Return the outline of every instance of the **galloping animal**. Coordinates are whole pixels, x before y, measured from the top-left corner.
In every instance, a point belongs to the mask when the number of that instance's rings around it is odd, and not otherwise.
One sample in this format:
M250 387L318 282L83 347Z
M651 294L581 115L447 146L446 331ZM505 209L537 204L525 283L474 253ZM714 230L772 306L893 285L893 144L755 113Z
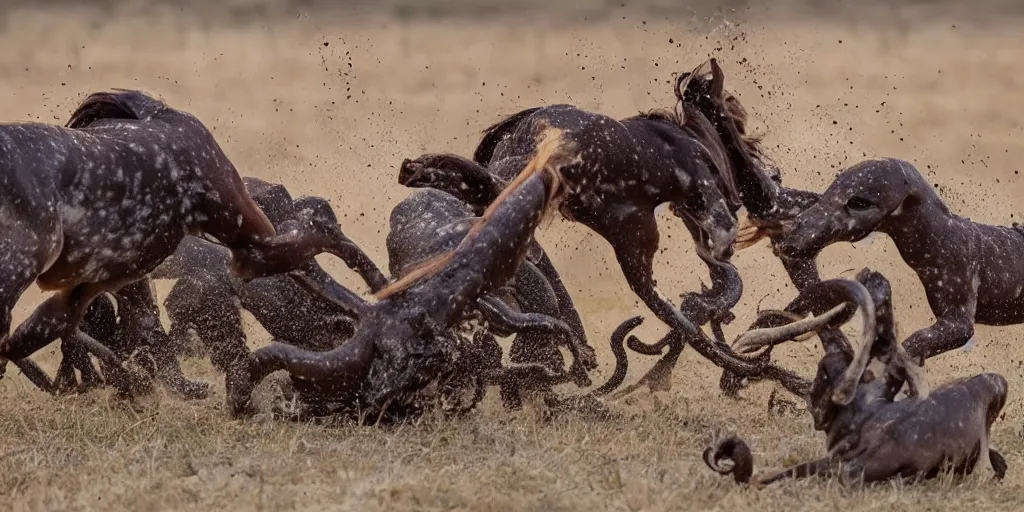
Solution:
M734 356L723 344L707 343L694 324L657 290L652 267L659 239L654 209L665 202L681 218L697 242L698 255L707 263L715 287L704 293L686 295L682 309L699 323L730 318L729 311L742 294L742 280L728 261L736 231L735 212L744 205L752 218L770 217L776 213L773 182L757 141L745 135L746 113L736 98L724 90L724 73L713 58L693 72L680 75L675 91L680 107L674 112L651 112L620 121L565 105L528 109L511 116L488 129L471 161L456 155L426 155L403 164L406 185L438 187L485 204L513 178L534 150L534 136L550 125L564 130L581 161L566 171L578 185L559 207L565 217L585 224L610 242L630 287L660 319L673 328L673 332L655 345L640 348L643 353L657 354L669 346L665 359L677 357L685 340L690 341L699 352L732 373L758 375L759 368Z
M208 129L192 114L178 110L142 92L121 90L92 94L78 107L65 127L34 123L0 125L0 336L0 358L12 361L42 389L53 390L53 383L26 358L58 337L66 343L81 343L115 371L121 363L109 349L77 328L93 298L142 279L172 253L188 232L213 237L231 250L231 270L241 278L249 279L299 268L321 251L328 238L313 221L301 223L294 231L279 234L250 198L236 170ZM11 308L31 282L56 293L40 305L26 321L10 334Z

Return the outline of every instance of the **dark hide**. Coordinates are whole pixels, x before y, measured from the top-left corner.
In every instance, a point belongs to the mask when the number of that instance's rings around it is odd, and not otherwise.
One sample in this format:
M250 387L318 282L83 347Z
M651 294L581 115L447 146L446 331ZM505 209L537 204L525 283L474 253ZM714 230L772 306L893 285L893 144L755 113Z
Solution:
M0 358L13 361L42 389L54 391L53 383L26 358L54 340L82 344L113 371L120 368L119 357L77 327L93 298L144 278L172 253L187 232L213 237L232 251L230 267L238 277L249 279L299 268L324 249L326 236L313 221L301 223L302 228L279 234L248 195L236 170L206 127L194 116L137 91L118 91L89 95L64 127L35 123L0 125L0 337ZM11 334L11 309L27 287L34 282L43 290L56 292ZM120 376L122 392L130 392L127 375Z
M590 380L586 373L597 365L593 349L577 338L562 314L556 294L543 273L527 258L522 263L511 281L494 292L484 296L469 314L485 322L483 328L502 336L517 334L510 351L510 361L514 364L538 364L557 374L564 373L564 360L557 347L565 344L573 356L574 366L568 371L579 386L590 386ZM442 253L455 249L479 218L471 207L458 198L439 190L425 189L416 192L393 209L387 241L390 269L393 278L400 279L419 264ZM519 387L539 387L550 393L550 379L544 378L538 383L512 381L502 382L502 396L507 406L517 409L521 402Z
M929 392L920 369L898 343L891 305L891 291L888 281L880 274L866 269L858 274L857 281L831 280L811 286L801 296L820 295L804 300L808 303L820 303L841 288L850 292L832 305L856 302L865 316L866 336L854 352L847 346L827 346L807 400L816 429L826 433L828 456L755 479L760 486L788 478L801 478L814 475L837 475L844 483L856 481L872 482L896 478L932 478L942 473L971 474L986 453L999 479L1007 467L1001 455L990 447L990 430L1006 402L1007 384L1003 377L990 373L952 381ZM726 474L716 463L728 454L714 454L726 448L735 451L736 439L718 446L704 459L712 469ZM895 396L905 381L911 388L910 398L895 402ZM750 461L737 460L735 467L747 467Z
M895 159L863 161L842 172L822 195L821 200L798 216L776 245L782 260L811 260L827 246L839 242L856 242L874 232L885 233L891 238L904 261L916 272L923 285L936 322L908 337L904 344L908 353L922 363L926 359L966 344L973 334L975 323L986 325L1010 325L1024 322L1024 260L1018 256L1024 252L1024 234L1020 228L979 224L951 212L932 187L910 163Z
M710 75L691 73L682 75L675 90L682 109L676 112L653 112L620 121L563 104L523 111L489 128L475 155L476 163L451 155L430 155L404 163L401 181L411 186L434 186L484 200L494 196L493 191L514 177L534 152L536 134L550 126L563 129L581 161L565 171L568 180L579 184L559 207L566 218L584 223L610 242L630 286L653 312L677 332L648 350L655 355L671 343L666 359L680 352L684 338L693 342L696 349L725 368L753 376L758 371L729 353L726 346L704 343L696 327L658 291L651 270L659 239L654 208L667 202L695 238L700 257L708 264L715 286L703 294L688 294L682 308L700 323L730 320L729 311L742 294L742 281L728 260L735 235L736 211L743 205L757 218L775 215L774 190L755 140L745 137L745 114L735 97L724 92L724 76L712 58ZM437 168L448 169L442 173L430 172Z

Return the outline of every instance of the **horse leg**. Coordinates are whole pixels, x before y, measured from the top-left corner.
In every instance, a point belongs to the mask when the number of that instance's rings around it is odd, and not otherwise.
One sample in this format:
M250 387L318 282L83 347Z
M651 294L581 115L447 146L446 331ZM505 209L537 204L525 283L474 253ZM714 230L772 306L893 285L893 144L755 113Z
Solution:
M81 392L102 386L104 382L102 377L93 364L85 347L72 338L66 337L61 340L62 361L55 380L55 384L58 390L68 392L75 390ZM115 345L118 340L118 319L114 304L109 295L101 294L92 301L79 325L81 330L94 338L108 341L111 347L117 352ZM81 385L77 381L74 373L77 369L81 377Z
M244 414L248 398L245 391L248 386L248 362L249 354L240 310L233 291L228 284L208 274L180 278L165 301L169 317L175 325L193 329L209 352L213 366L225 374L226 400L232 415Z
M737 269L729 262L714 259L702 251L698 251L698 255L707 267L712 284L710 289L703 286L700 293L684 293L681 308L682 313L696 325L700 326L715 321L728 324L734 319L731 309L736 305L742 296L743 284ZM701 230L688 216L682 213L682 206L673 204L671 209L675 215L681 219L696 244L701 242Z
M685 340L702 334L697 327L681 314L658 289L653 274L653 260L659 244L659 235L655 218L653 212L634 207L620 208L619 215L611 216L604 220L611 221L595 230L611 243L622 272L631 289L659 319L687 336L671 336L664 338L672 350L681 350ZM671 369L662 370L670 373Z
M516 278L517 282L515 289L519 302L528 310L535 311L558 319L567 324L572 330L565 339L568 343L568 347L574 359L570 372L577 376L597 368L597 359L594 349L589 345L582 326L579 315L570 299L563 301L555 285L541 268L528 261L524 261ZM557 273L554 273L557 284L561 286ZM541 259L542 262L547 259L545 254Z
M89 357L88 351L72 337L62 337L60 347L62 359L54 380L54 389L56 393L83 392L101 386L103 381ZM75 373L77 369L81 375L80 383Z
M930 326L915 332L902 344L907 353L916 364L923 366L926 359L963 346L969 341L974 332L973 319L964 312L953 312L945 315L938 314L936 322Z
M721 347L728 347L720 325L730 323L735 317L731 311L741 298L743 290L742 280L735 266L728 262L716 260L700 252L697 254L708 268L712 285L710 289L701 284L702 289L700 293L689 293L683 294L680 308L684 316L692 320L695 325L711 324L716 343ZM723 371L719 385L726 396L736 396L742 387L743 378L729 371ZM677 214L684 222L695 241L699 241L699 230L687 217Z
M179 362L174 353L174 343L164 330L160 322L158 306L149 279L144 279L128 285L120 290L117 295L124 311L129 311L132 324L128 331L130 335L138 335L148 346L152 357L153 373L169 390L186 399L204 399L208 394L209 384L191 381L184 377Z
M535 264L535 268L545 277L558 302L558 306L560 313L559 317L568 324L575 332L577 342L585 346L589 346L589 342L580 316L569 293L546 252L542 252L541 256Z
M52 260L60 250L59 243L54 247L46 247L38 243L40 236L17 223L13 226L7 224L5 219L0 219L0 378L5 374L7 360L11 360L34 385L45 392L50 393L54 391L54 384L41 368L25 356L13 358L8 356L9 348L13 343L11 334L12 310L23 293L44 269L47 261Z
M658 290L653 275L653 258L658 246L658 233L653 211L620 206L616 215L607 215L595 229L600 234L612 245L621 269L631 289L659 319L669 325L679 335L666 337L669 346L676 351L675 345L688 343L703 356L718 366L746 377L766 375L782 384L790 390L806 390L807 382L793 373L739 357L727 347L723 347L712 341L688 319Z
M56 339L72 335L76 341L85 343L87 349L109 365L119 368L119 361L113 353L91 338L78 330L79 323L91 301L98 295L111 287L111 283L86 283L59 292L42 303L16 331L0 344L0 357L17 362L30 356ZM125 387L128 382L121 382ZM128 391L122 387L121 391Z

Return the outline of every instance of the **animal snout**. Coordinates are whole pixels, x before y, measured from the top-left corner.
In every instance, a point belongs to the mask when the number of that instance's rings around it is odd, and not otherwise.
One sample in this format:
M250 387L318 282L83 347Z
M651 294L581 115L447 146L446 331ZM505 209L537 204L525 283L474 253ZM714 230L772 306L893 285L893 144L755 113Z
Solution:
M797 257L805 255L808 251L808 247L812 244L814 235L806 236L796 231L791 231L782 237L775 240L773 244L774 252L781 257Z
M708 236L705 242L708 250L716 260L727 260L734 254L734 244L737 232L737 226L733 224L727 228L720 226L715 226L708 230Z
M421 173L424 168L423 164L417 161L412 160L408 159L404 159L400 167L399 176L399 184L403 185L407 185L411 182Z

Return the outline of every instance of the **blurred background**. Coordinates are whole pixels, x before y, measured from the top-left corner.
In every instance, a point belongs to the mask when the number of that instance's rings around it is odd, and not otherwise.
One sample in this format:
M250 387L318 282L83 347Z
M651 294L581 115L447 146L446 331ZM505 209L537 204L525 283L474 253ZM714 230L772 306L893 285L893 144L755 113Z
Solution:
M1024 110L1024 31L1020 30L1024 1L901 0L722 0L519 0L222 0L4 0L0 10L0 120L63 123L87 93L112 87L144 89L197 116L212 129L242 174L283 182L295 195L314 194L329 198L347 233L386 269L385 239L390 209L410 192L397 184L397 164L425 152L471 153L483 129L506 114L541 104L570 103L617 117L673 106L672 77L715 55L724 67L727 88L737 93L791 186L823 191L840 169L865 158L893 155L913 162L957 213L985 223L1008 224L1019 219L1024 153L1020 115ZM606 243L582 227L557 218L538 232L579 305L605 374L612 368L606 338L619 321L636 314L652 317L627 288ZM919 283L884 236L829 248L818 261L824 277L849 276L866 265L883 272L894 282L896 313L904 336L934 321ZM929 377L938 381L983 370L1002 371L1015 391L1023 384L1024 330L1016 326L977 329L977 348L929 360ZM727 334L731 338L749 324L759 307L779 307L795 295L780 265L763 243L735 255L746 289ZM664 230L656 270L660 288L671 297L697 289L707 275L682 224L665 213L659 220ZM687 351L673 392L717 401L717 370ZM61 481L63 458L34 466L44 477L21 481L12 458L3 488L63 504L46 483ZM0 392L12 402L33 397L21 411L54 410L52 399L39 396L16 371L0 381ZM776 351L778 359L808 375L819 352L812 343ZM221 420L222 379L208 374L215 396L181 416ZM1012 390L1007 422L999 423L1004 440L1019 430L1021 403ZM71 432L48 427L43 426L0 441L0 453L12 439L33 439L45 445L53 432ZM136 460L151 472L140 483L154 500L163 495L158 472ZM14 323L20 322L42 297L34 287L20 301ZM338 278L364 292L350 272L331 258L320 258ZM638 331L648 340L665 330L651 319ZM254 345L268 341L258 326L250 321ZM21 420L12 412L3 425L20 433ZM39 358L53 370L55 345ZM637 360L630 371L635 377L653 361ZM759 405L770 388L750 390ZM84 467L109 468L105 457ZM90 483L73 492L91 496ZM67 444L68 453L79 453L80 444ZM138 424L130 416L118 429Z
M506 114L534 105L567 102L620 117L672 104L672 74L690 70L712 55L722 60L728 88L737 92L785 173L786 184L822 190L841 167L867 157L896 156L915 162L958 213L989 223L1011 223L1022 188L1018 172L1024 149L1019 144L1024 33L1017 29L1020 2L898 1L578 1L414 0L362 1L266 0L6 1L1 8L0 113L3 119L63 123L79 100L91 91L114 87L145 89L194 114L211 126L242 173L282 181L295 193L327 196L343 219L344 228L384 267L384 240L390 208L410 191L396 185L396 168L403 158L427 152L471 152L483 128ZM588 315L594 339L601 339L624 317L640 313L605 244L582 227L557 220L540 232ZM836 245L820 260L825 276L871 264L899 282L897 304L904 330L915 329L932 322L917 280L896 257L887 239L874 237L858 249ZM657 273L662 288L673 296L696 288L706 272L693 254L689 237L677 221L666 216ZM788 299L788 281L764 244L735 256L748 282L736 329L747 323L759 300L776 305ZM18 307L20 316L39 299L32 289ZM326 259L342 280L350 277L345 269Z
M988 223L1012 222L1021 188L1020 95L1023 34L1016 27L1024 5L1018 2L900 1L601 1L392 0L384 1L246 0L6 1L1 8L0 113L4 119L63 123L79 100L92 91L113 87L145 89L194 114L211 126L242 173L284 182L295 194L326 195L342 217L345 230L385 266L384 240L390 208L409 192L396 184L396 164L425 152L471 152L482 129L500 117L529 106L565 102L619 116L672 105L671 77L715 55L723 62L728 88L737 92L785 173L786 184L822 190L841 167L867 157L896 156L915 162L959 213ZM582 306L596 341L627 316L643 312L623 282L606 244L583 228L558 219L541 233ZM875 236L858 249L835 245L820 261L826 276L871 264L899 282L897 304L904 330L915 329L932 322L918 282L895 255L888 240ZM736 255L747 282L736 330L750 319L759 300L776 306L789 298L788 281L764 244ZM689 237L677 221L666 216L657 273L662 288L672 296L696 288L706 272L693 254ZM31 289L17 312L24 316L39 298ZM340 278L349 279L346 269L326 260Z

